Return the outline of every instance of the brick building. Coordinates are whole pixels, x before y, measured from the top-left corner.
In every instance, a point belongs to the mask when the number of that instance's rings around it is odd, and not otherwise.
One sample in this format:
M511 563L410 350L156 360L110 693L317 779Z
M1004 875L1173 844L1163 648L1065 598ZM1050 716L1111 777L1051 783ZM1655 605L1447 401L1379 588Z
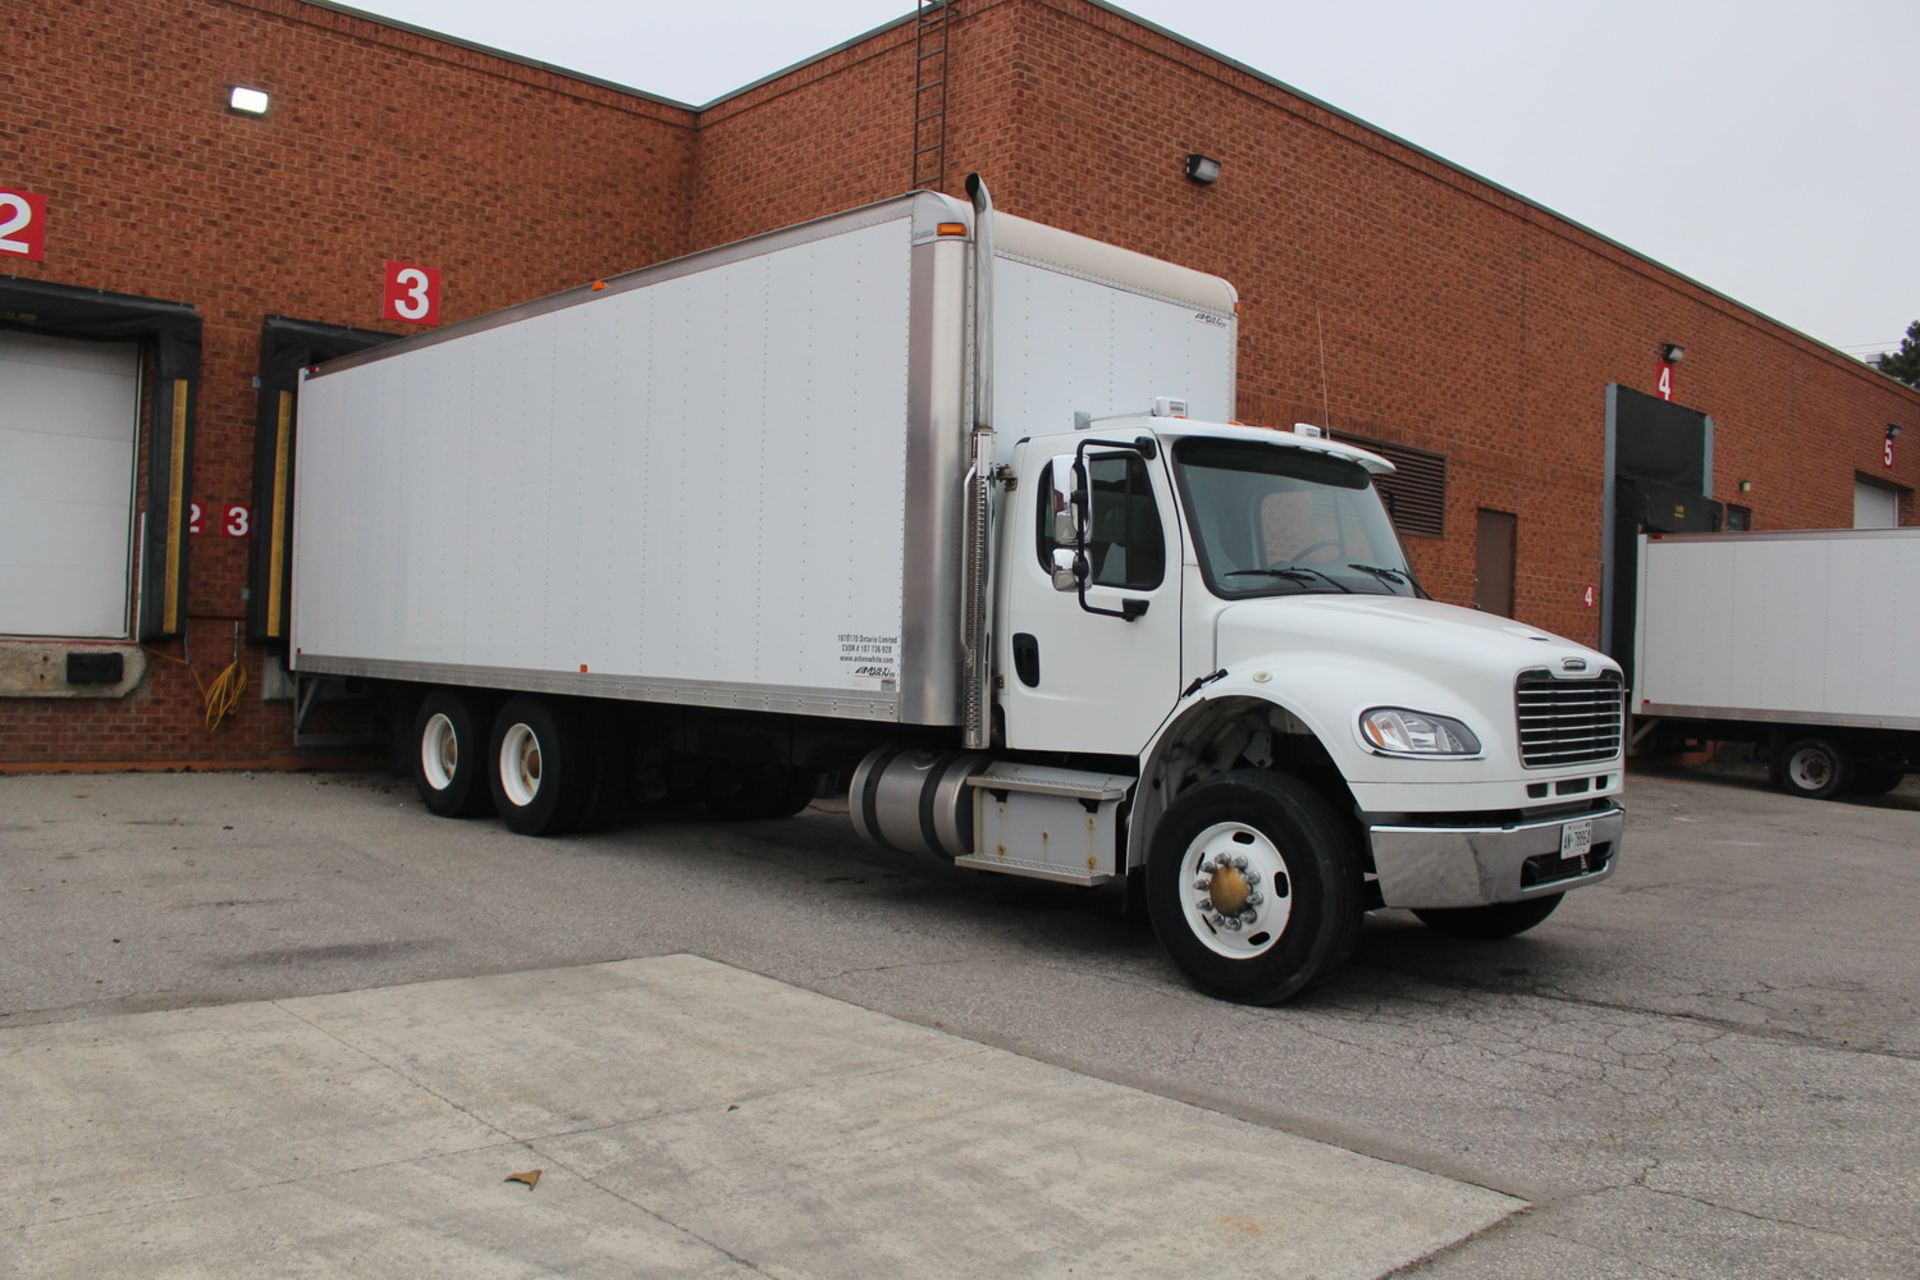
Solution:
M19 12L0 87L0 415L0 768L257 765L322 759L325 748L296 748L276 646L284 632L284 467L288 369L412 326L383 318L389 262L437 270L438 320L461 319L605 275L929 184L958 194L967 172L985 174L1000 208L1229 277L1241 295L1240 412L1247 421L1311 421L1394 450L1410 472L1396 509L1413 561L1439 599L1486 605L1590 643L1601 642L1619 458L1635 422L1679 422L1702 440L1698 482L1752 528L1846 527L1860 520L1913 522L1920 463L1907 448L1887 466L1889 424L1920 430L1920 395L1627 249L1233 62L1091 0L955 0L932 33L915 14L698 109L306 0L51 0ZM250 684L217 729L207 729L201 688L237 659ZM1650 399L1663 343L1685 348L1672 405ZM229 108L235 84L270 95L259 117ZM1219 161L1219 181L1201 186L1184 172L1194 152Z

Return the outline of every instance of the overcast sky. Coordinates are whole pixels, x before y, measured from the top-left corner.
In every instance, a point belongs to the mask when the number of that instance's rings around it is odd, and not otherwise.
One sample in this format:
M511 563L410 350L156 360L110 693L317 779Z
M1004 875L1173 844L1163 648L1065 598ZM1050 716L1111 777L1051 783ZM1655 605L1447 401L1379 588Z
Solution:
M1284 0L1133 0L1127 10L1265 73L1605 234L1774 318L1855 355L1892 348L1920 311L1920 0L1367 0L1367 4ZM911 0L717 0L708 4L568 0L365 0L356 7L691 104L701 104L911 11Z

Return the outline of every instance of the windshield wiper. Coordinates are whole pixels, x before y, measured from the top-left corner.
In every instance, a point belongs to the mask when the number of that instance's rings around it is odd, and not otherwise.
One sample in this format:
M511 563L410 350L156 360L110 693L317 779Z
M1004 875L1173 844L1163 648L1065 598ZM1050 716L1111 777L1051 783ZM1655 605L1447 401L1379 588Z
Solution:
M1421 597L1431 598L1409 572L1364 563L1350 562L1347 567L1372 574L1382 579L1408 586Z
M1317 579L1329 583L1344 593L1352 593L1352 588L1319 570L1305 567L1270 567L1230 571L1221 576L1265 576L1276 577L1299 583L1308 583Z

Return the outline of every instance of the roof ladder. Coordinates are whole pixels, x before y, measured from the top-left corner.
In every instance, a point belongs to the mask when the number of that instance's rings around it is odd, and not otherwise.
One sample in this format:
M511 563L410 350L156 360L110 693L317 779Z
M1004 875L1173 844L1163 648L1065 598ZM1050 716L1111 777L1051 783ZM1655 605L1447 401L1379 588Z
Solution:
M956 0L919 0L917 8L914 63L912 189L940 190L944 186L948 63L948 47Z

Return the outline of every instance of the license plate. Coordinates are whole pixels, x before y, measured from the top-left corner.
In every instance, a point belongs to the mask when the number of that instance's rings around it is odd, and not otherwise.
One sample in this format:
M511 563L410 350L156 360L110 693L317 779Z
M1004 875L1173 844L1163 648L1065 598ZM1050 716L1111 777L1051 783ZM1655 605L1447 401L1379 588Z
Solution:
M1583 857L1589 853L1592 847L1593 823L1590 819L1568 823L1561 828L1560 855L1563 859L1579 857Z

